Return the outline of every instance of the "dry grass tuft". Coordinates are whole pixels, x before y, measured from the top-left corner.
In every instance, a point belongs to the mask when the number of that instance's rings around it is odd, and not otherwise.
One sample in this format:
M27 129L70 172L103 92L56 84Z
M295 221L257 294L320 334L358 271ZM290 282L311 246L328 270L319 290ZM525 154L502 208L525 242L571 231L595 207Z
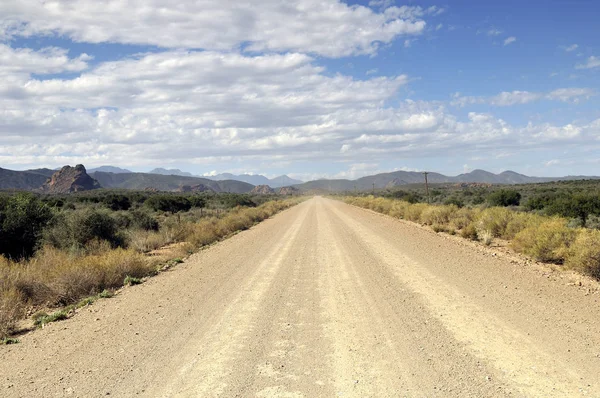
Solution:
M577 237L570 248L570 254L566 262L566 266L577 271L591 276L600 280L600 230L580 230Z
M569 249L576 237L578 231L568 227L565 219L556 218L526 228L517 234L512 242L513 248L540 261L561 264L565 261L569 253Z

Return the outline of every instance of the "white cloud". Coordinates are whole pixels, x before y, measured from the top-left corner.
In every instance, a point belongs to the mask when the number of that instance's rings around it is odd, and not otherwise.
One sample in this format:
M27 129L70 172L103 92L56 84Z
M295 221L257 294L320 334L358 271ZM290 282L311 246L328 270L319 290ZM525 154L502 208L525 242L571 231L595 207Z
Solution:
M87 62L92 58L85 54L75 58L69 58L67 50L53 47L46 48L36 51L26 48L15 49L4 44L0 43L0 76L7 75L17 76L18 75L28 75L32 73L39 74L55 74L65 72L79 72L88 68Z
M546 98L552 100L559 100L565 102L573 102L577 103L584 99L586 100L596 95L595 90L588 88L561 88L563 89L558 89L551 92L546 95Z
M459 92L453 95L450 103L454 106L463 107L468 105L483 104L487 104L495 106L510 106L530 103L545 99L558 101L578 103L583 100L586 100L596 95L595 90L588 88L560 88L547 93L521 91L503 92L497 95L491 97L471 96L461 96Z
M488 36L497 36L503 33L504 32L500 30L495 28L491 28L486 32Z
M510 106L518 104L524 104L532 102L537 100L541 98L540 94L526 91L514 91L512 92L503 92L490 99L490 104L498 106Z
M367 76L375 74L379 73L378 72L378 68L375 68L367 70L366 74Z
M396 2L394 1L396 0L372 0L368 3L370 7L387 8L389 7Z
M579 48L578 44L574 44L567 46L563 46L561 47L564 51L569 52L575 51L575 50Z
M441 30L442 29L444 25L441 23L437 25L435 29L437 31Z
M517 38L513 36L506 38L503 43L504 46L506 46L517 41Z
M389 43L399 36L420 34L424 31L426 24L422 17L439 13L439 9L424 9L420 7L390 7L379 13L365 6L350 6L339 0L297 0L293 2L284 2L277 0L266 0L246 2L229 2L225 8L222 1L210 0L180 2L175 8L170 0L146 0L134 7L129 0L62 0L41 2L37 0L3 0L0 4L0 13L3 17L0 36L14 36L58 35L68 37L77 42L96 43L110 42L158 46L165 48L199 48L209 50L234 50L247 43L246 51L286 51L312 53L330 57L337 57L362 54L375 54L380 43Z
M600 67L600 57L592 56L590 56L585 64L578 64L575 69L589 69L596 68Z

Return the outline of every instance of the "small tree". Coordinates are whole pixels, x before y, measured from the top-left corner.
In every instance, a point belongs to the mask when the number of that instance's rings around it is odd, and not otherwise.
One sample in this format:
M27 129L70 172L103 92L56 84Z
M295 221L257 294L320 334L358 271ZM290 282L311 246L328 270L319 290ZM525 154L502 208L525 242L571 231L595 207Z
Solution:
M521 198L521 194L515 190L505 189L501 189L490 194L487 199L488 203L492 206L506 207L511 206L519 206Z
M37 197L31 194L18 194L3 201L0 210L0 254L16 259L24 257L26 258L33 255L42 237L43 230L52 218L53 214L51 209L40 201Z

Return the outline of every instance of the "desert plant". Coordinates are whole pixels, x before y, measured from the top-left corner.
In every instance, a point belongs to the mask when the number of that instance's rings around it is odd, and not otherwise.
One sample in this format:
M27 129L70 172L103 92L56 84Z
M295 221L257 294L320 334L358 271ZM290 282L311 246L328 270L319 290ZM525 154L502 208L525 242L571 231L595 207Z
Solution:
M521 195L518 191L509 189L500 189L490 194L487 198L488 203L492 206L506 207L509 206L518 206L521 199Z
M22 316L24 312L24 301L18 289L14 287L4 286L0 292L0 338L4 338L12 332L17 322Z
M32 194L18 194L6 199L0 209L0 253L11 258L18 259L23 257L28 258L34 254L41 240L43 230L51 219L53 215L51 209Z
M494 207L483 210L479 216L477 227L479 232L487 231L492 234L492 237L504 237L506 232L507 227L514 215L514 212L508 209L499 207Z
M580 230L575 240L570 248L570 252L566 261L567 266L580 272L591 276L600 279L600 230Z
M540 261L562 264L569 252L569 249L576 237L577 231L567 227L566 220L557 218L527 228L518 233L513 240L512 245L516 250L533 257Z
M119 229L116 220L109 214L105 211L88 208L88 209L71 212L63 214L56 218L51 228L46 231L45 237L45 241L56 248L65 249L73 249L82 250L94 240L105 241L109 243L113 248L125 246L125 236Z

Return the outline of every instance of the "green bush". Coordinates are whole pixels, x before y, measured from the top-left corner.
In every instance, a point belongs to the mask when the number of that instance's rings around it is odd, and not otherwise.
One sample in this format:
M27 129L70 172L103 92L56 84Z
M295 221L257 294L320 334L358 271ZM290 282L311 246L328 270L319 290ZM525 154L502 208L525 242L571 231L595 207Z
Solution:
M124 236L118 227L117 221L109 214L105 211L88 208L88 209L61 214L55 221L45 234L45 240L54 247L62 249L84 249L94 241L105 241L113 248L125 246Z
M149 214L140 210L136 210L131 212L132 221L131 225L132 227L148 231L158 231L160 226L158 221L153 217Z
M517 191L508 189L501 189L490 194L487 198L488 203L492 206L504 207L513 206L519 206L521 198L521 194Z
M31 194L18 194L3 200L0 204L0 253L11 258L18 259L23 257L27 258L32 256L38 247L42 237L42 232L53 216L52 210L35 196Z
M590 215L600 215L600 195L586 194L574 194L557 198L548 204L545 211L550 215L558 215L566 217L576 218L580 220L583 226L585 226Z
M447 199L444 202L445 205L454 205L459 208L461 208L465 205L463 200L457 197L451 197Z
M192 205L186 197L173 195L168 195L163 194L159 195L155 195L151 197L145 201L145 205L155 211L159 211L175 213L188 211L191 209Z
M120 194L111 194L103 198L103 203L107 205L107 207L114 211L123 210L129 210L131 207L131 202L128 196Z

